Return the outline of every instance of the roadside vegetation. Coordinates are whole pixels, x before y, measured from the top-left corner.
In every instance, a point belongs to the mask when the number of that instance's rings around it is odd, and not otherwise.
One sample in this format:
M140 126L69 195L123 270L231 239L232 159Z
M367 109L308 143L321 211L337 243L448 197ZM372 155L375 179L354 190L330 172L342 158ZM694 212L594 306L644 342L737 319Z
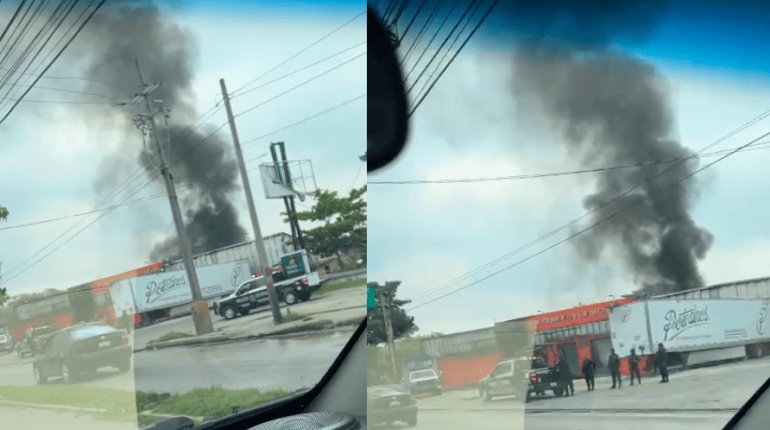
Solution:
M367 280L364 278L360 279L354 279L337 282L331 282L323 285L319 292L319 295L326 294L334 291L357 287L362 287L366 285Z
M167 341L187 338L194 337L192 334L183 332L173 332L173 331L163 335L156 339L149 341L148 344Z

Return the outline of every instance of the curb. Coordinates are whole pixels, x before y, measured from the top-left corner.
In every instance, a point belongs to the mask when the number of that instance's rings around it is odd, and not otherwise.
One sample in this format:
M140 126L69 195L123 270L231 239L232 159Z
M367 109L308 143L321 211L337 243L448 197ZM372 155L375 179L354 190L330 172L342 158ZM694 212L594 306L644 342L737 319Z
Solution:
M337 323L330 320L319 320L292 328L285 328L263 333L251 334L243 336L229 336L225 334L211 335L205 338L191 338L177 339L163 342L149 343L143 348L133 350L134 353L158 349L182 346L188 346L210 344L215 344L238 341L243 341L274 338L279 339L290 338L337 331L347 327L356 326L362 322L358 319L341 321ZM319 323L325 323L323 328L316 328Z

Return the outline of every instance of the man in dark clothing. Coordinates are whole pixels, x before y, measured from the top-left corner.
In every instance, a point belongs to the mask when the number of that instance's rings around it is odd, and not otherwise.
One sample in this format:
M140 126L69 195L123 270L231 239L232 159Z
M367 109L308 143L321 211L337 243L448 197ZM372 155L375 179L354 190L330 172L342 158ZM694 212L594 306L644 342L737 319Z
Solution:
M583 362L582 368L582 372L587 385L588 391L594 391L594 385L595 365L594 361L590 358L586 358Z
M573 376L569 365L564 357L561 357L557 365L559 372L559 377L562 384L565 390L565 394L568 396L574 396L574 389Z
M629 361L630 367L630 385L634 385L634 376L636 376L638 383L641 384L641 381L639 367L639 357L637 356L634 347L630 351Z
M621 388L622 382L620 378L619 365L619 357L613 348L609 357L608 362L608 367L610 371L612 378L612 385L611 389Z
M661 383L669 383L669 376L667 368L667 356L666 351L662 343L659 343L655 358L656 364L658 369L661 376Z

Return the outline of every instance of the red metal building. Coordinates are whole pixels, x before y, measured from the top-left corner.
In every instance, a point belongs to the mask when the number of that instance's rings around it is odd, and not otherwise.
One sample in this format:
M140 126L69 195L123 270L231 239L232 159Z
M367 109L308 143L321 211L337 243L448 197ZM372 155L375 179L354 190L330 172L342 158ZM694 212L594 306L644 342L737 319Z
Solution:
M520 318L496 324L495 328L498 335L498 343L503 355L510 356L521 353L513 348L502 334L513 324L525 325L532 333L535 347L534 354L544 357L550 366L555 365L560 355L565 356L574 374L582 376L582 363L587 358L592 358L596 365L598 372L605 372L611 348L610 331L608 316L608 307L631 303L637 299L631 298L623 298L616 300L608 301ZM630 351L616 351L621 357L621 372L628 375L628 366L625 357ZM642 372L647 367L646 358L641 360ZM641 355L648 352L637 352Z
M57 328L62 328L70 326L78 322L99 321L118 326L119 323L114 311L110 294L110 285L117 281L163 270L164 262L157 262L143 267L89 282L66 290L59 294L15 305L14 310L15 322L10 332L12 339L17 343L27 331L35 327L47 325Z

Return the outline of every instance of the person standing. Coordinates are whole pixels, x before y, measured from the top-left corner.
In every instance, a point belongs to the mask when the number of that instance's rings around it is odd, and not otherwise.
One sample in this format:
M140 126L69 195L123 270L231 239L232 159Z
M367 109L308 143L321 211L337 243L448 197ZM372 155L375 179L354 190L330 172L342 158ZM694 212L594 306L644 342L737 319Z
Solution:
M595 365L594 361L589 357L584 360L582 366L582 372L587 385L587 391L594 391L594 385Z
M559 377L561 384L564 388L567 396L574 396L574 389L573 376L570 368L568 362L567 364L566 358L562 356L559 361L557 365L559 372Z
M634 347L630 351L629 361L630 367L630 385L634 385L634 376L636 376L638 383L641 384L641 381L639 367L639 358L636 354Z
M608 361L608 365L612 378L612 385L611 389L615 389L617 385L618 390L621 388L622 382L620 378L619 365L619 356L612 347L611 352Z
M667 368L667 354L665 349L662 343L659 343L655 358L656 364L658 369L661 376L661 383L669 383L669 376Z

